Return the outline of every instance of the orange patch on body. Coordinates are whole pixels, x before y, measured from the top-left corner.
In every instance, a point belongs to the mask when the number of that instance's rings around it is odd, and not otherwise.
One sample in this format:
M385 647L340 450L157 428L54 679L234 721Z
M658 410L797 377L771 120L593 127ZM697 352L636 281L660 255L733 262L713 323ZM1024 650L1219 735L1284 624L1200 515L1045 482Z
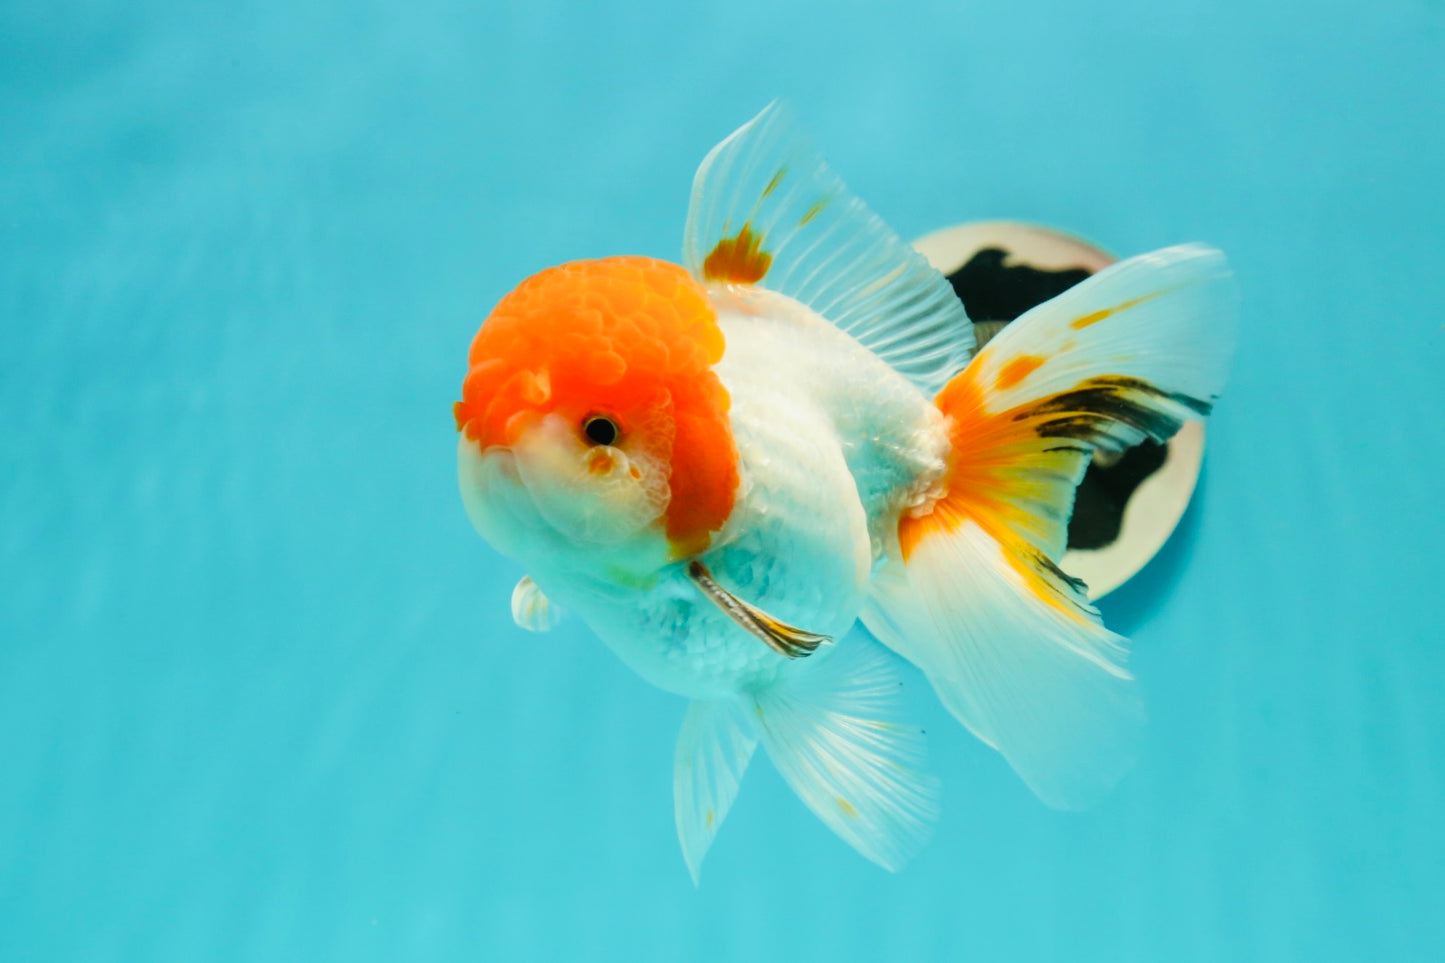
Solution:
M703 273L706 280L748 284L755 283L765 277L771 265L773 255L761 249L761 237L753 233L749 224L744 224L735 237L721 239L703 262Z
M996 381L996 388L1001 391L1014 387L1045 363L1045 358L1033 355L1023 355L1012 360L1006 364L1000 372Z
M1075 329L1082 329L1094 324L1122 311L1129 309L1157 297L1160 292L1156 292L1126 301L1111 308L1104 309L1084 315L1071 322L1070 326Z
M614 458L604 450L598 450L593 452L589 459L588 469L591 474L606 474L612 471L614 464Z
M704 549L731 512L738 484L737 457L728 418L730 398L713 369L726 345L707 294L682 266L643 257L618 257L560 265L528 278L499 303L473 340L461 400L452 407L458 429L482 448L513 443L508 425L525 427L536 416L559 413L580 428L588 416L602 411L615 419L622 432L617 446L649 455L668 466L669 500L664 514L665 532L675 551ZM588 465L593 472L611 471L611 459L602 451ZM737 239L756 253L756 241L745 229Z

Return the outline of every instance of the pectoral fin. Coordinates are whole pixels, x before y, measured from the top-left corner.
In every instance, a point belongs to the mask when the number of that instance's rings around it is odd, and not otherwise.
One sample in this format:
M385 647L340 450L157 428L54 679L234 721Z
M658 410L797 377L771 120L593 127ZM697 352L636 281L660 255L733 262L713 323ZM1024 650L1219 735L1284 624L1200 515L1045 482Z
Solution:
M695 560L688 564L688 575L706 596L741 627L757 637L779 654L791 660L812 654L821 644L833 642L830 637L809 632L787 624L738 598L718 584L704 565Z
M511 608L514 621L519 627L531 632L545 632L556 626L563 617L562 609L550 601L530 577L524 576L514 588L511 601Z

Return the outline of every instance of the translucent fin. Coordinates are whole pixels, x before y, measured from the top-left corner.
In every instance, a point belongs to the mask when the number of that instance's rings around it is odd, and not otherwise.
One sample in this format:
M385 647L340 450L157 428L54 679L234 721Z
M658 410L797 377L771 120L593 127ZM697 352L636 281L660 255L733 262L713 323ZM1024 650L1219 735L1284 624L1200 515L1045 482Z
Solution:
M1121 449L1148 437L1160 442L1176 432L1184 420L1206 416L1224 386L1236 341L1237 295L1230 270L1221 252L1201 245L1182 245L1135 257L1113 265L1017 318L993 339L970 366L972 383L981 391L987 412L1000 413L1049 399L1033 411L1053 424L1051 437L1074 438L1105 449Z
M545 632L556 626L562 619L565 613L561 607L552 603L530 577L524 576L514 588L511 600L511 608L514 621L519 627L532 632Z
M1123 668L1125 640L1101 626L1081 596L1060 604L1042 599L1030 574L1021 573L999 543L970 519L948 534L920 541L903 572L896 569L880 579L863 621L882 641L922 668L945 706L978 737L999 751L1044 802L1061 809L1083 809L1110 790L1134 762L1144 720L1143 707L1130 676ZM1065 582L1059 589L1072 596Z
M694 883L699 883L702 863L737 794L740 783L759 739L743 703L736 699L691 703L680 731L675 756L674 795L675 820L682 850Z
M950 419L951 463L946 495L925 514L903 518L899 526L900 560L880 571L864 622L888 645L922 668L953 715L1004 756L1043 800L1060 808L1081 808L1109 790L1132 763L1143 720L1143 709L1124 668L1125 640L1103 628L1080 583L1059 569L1075 487L1094 449L1116 450L1147 437L1163 441L1187 419L1204 417L1223 387L1234 342L1234 290L1222 254L1198 245L1163 250L1113 266L1020 317L994 338L936 399Z
M931 396L969 361L974 343L971 325L961 303L944 277L851 193L797 129L788 109L776 102L708 153L695 176L683 247L684 263L698 279L712 283L757 284L803 303L872 350Z
M777 769L806 805L835 832L867 858L893 872L899 869L925 845L938 814L939 783L927 769L923 732L893 719L901 685L891 658L870 640L857 636L797 666L784 680L756 697L756 709L764 745Z

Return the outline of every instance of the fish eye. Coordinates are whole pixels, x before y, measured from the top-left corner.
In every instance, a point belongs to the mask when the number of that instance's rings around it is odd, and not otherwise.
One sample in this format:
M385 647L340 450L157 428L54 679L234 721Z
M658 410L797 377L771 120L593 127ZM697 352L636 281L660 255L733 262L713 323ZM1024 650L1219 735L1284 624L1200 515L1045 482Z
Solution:
M583 431L590 442L597 445L613 445L621 432L613 420L605 415L589 415L583 422Z

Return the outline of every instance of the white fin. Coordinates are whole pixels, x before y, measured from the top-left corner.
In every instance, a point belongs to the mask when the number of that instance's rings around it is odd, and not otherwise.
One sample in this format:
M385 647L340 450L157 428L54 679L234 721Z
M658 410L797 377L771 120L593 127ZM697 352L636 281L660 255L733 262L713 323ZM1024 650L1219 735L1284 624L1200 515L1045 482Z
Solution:
M971 520L950 533L922 540L909 559L906 572L880 578L863 620L879 639L922 668L946 707L979 738L998 750L1044 802L1061 809L1082 809L1109 791L1134 762L1144 721L1143 705L1123 664L1125 640L1104 628L1090 615L1043 602L1011 564L998 542Z
M901 556L879 573L864 621L882 640L923 670L948 708L974 733L1001 752L1044 802L1062 808L1082 808L1110 789L1135 757L1144 711L1123 664L1126 640L1102 627L1079 582L1058 569L1076 484L1095 448L1114 450L1148 437L1163 441L1185 420L1204 416L1223 387L1235 339L1235 292L1222 254L1202 246L1182 246L1122 262L1024 314L1003 330L937 397L948 417L952 451L946 494L928 513L899 522Z
M524 576L514 588L511 600L511 608L514 621L519 627L532 632L545 632L556 626L563 619L565 612L561 607L552 603L530 577Z
M797 129L787 108L775 102L708 153L695 175L683 246L684 264L703 282L755 284L802 302L873 351L931 396L968 362L974 343L971 323L947 280L849 191Z
M987 411L998 413L1058 395L1057 413L1092 415L1098 429L1079 438L1097 447L1117 450L1151 436L1160 442L1174 433L1184 420L1203 418L1225 385L1237 335L1237 293L1225 256L1215 249L1195 244L1171 247L1116 263L1024 314L1003 329L976 358L972 380L984 390ZM1102 378L1117 382L1136 380L1146 383L1141 390L1119 389L1121 406L1098 412L1068 408L1069 393L1088 389L1091 381Z
M785 780L822 821L868 859L893 872L899 869L925 845L938 814L939 783L927 769L923 732L894 720L902 685L891 658L874 643L857 635L803 662L781 682L756 696L757 719L767 753Z
M706 702L696 701L690 705L679 734L675 755L674 788L675 821L683 854L695 885L699 883L702 863L737 794L739 786L757 744L758 737L744 705L738 698Z

